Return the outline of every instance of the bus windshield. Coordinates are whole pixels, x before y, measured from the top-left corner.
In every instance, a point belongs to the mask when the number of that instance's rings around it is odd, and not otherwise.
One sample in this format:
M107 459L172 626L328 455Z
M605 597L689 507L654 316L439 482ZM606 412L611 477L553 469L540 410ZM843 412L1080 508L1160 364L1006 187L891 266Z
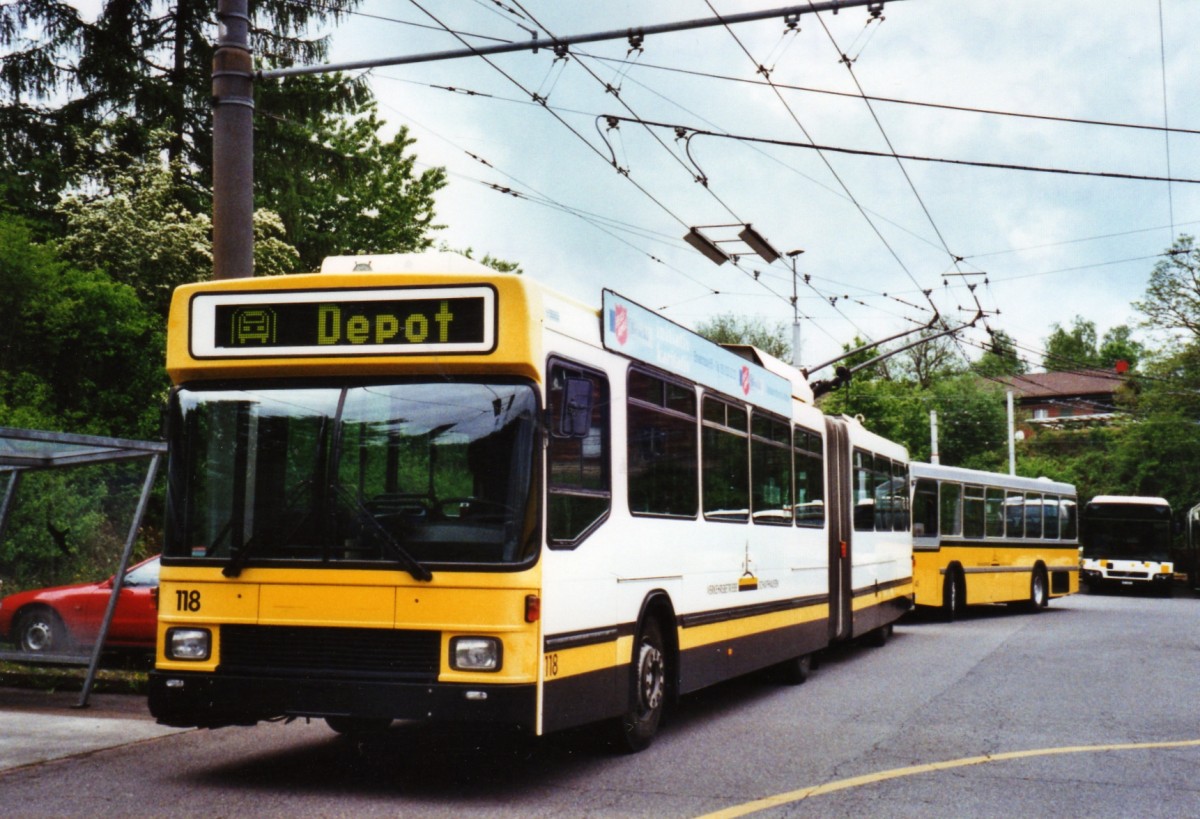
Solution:
M362 567L399 568L425 580L431 567L522 564L534 556L538 544L534 486L538 412L536 394L530 385L449 382L441 380L334 387L180 389L173 395L168 523L164 553L167 558L224 561L227 575L237 575L243 566L289 562L345 563Z
M1086 558L1098 558L1161 561L1170 560L1171 532L1170 508L1138 504L1088 504L1083 524L1082 555Z

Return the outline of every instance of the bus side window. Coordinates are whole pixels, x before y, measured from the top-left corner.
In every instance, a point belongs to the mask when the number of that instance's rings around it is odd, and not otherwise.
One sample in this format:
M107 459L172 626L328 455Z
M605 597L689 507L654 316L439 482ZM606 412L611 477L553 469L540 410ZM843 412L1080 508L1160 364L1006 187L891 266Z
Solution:
M696 394L692 387L631 368L628 379L627 422L627 454L628 506L631 514L694 518L698 512L699 490Z
M910 524L910 515L908 505L908 491L909 481L907 464L902 462L892 462L892 477L891 490L893 506L893 514L892 527L894 531L908 531Z
M940 486L940 518L941 532L943 536L957 536L961 534L962 512L961 496L962 492L962 485L955 483L943 482Z
M1060 536L1060 522L1059 518L1060 502L1057 496L1046 495L1044 498L1043 507L1044 524L1043 531L1043 538L1048 539L1058 539Z
M1024 495L1018 492L1008 492L1005 509L1006 525L1006 533L1008 538L1024 538Z
M875 511L874 530L879 531L888 531L892 529L891 518L893 509L892 496L890 489L890 461L883 456L875 455L872 476L872 494Z
M874 527L875 510L874 505L874 457L869 453L856 449L853 453L853 526L856 531L872 531Z
M1060 502L1060 512L1061 538L1065 540L1074 540L1077 536L1077 506L1074 498L1067 498L1063 497Z
M963 536L970 538L982 538L984 534L985 522L984 489L980 486L973 486L969 485L964 488L963 513Z
M1025 501L1025 536L1029 538L1042 538L1043 521L1042 516L1042 495L1033 493L1027 493Z
M824 502L825 474L822 451L822 438L819 434L796 427L793 431L793 467L795 475L796 499L794 516L796 525L820 527L824 522Z
M1004 534L1004 493L1002 489L994 488L987 488L985 502L985 533L988 538L1002 538Z
M913 494L912 507L912 524L914 537L935 537L939 534L938 519L938 486L935 480L927 478L919 478L916 482Z
M753 477L751 500L751 515L754 523L785 525L791 525L793 504L792 491L792 467L790 430L787 422L754 412L751 421L751 473Z
M749 517L750 476L748 442L748 414L745 407L711 397L704 397L702 405L702 473L702 500L705 517L711 520L746 522Z
M568 430L552 429L547 454L547 538L551 545L573 545L580 541L607 516L611 505L609 408L609 389L606 377L600 373L552 360L549 367L547 402L551 424L557 427L560 419L571 418ZM590 402L580 399L579 393L585 383L591 387L590 411L585 418L577 407Z

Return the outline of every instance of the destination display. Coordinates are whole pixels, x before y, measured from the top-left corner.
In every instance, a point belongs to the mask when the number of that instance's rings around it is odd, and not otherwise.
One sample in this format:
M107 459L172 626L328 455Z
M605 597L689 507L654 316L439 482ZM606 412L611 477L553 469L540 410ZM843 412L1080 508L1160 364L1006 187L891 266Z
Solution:
M360 290L246 292L197 294L191 301L191 353L196 358L472 353L490 352L496 344L496 291L486 286L431 288L395 288Z

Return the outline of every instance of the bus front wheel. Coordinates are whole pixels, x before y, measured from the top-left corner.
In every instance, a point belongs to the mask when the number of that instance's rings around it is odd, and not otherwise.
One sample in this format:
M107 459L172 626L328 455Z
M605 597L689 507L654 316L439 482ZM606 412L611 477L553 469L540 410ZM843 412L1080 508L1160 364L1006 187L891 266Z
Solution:
M661 627L658 621L652 617L644 623L635 645L632 667L632 690L629 710L620 718L618 725L618 748L628 752L641 751L651 744L661 721L666 702L668 679L668 664Z

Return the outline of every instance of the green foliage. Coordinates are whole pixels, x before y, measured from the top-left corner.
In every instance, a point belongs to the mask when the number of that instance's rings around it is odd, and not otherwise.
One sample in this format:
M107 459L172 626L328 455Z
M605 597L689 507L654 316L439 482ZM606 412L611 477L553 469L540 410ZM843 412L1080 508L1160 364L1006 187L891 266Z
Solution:
M1015 342L1007 333L1001 330L991 332L991 345L973 366L973 371L982 376L992 378L1024 374L1028 369L1025 362L1018 353Z
M887 358L869 366L864 366L884 353L880 347L870 346L866 340L856 335L852 341L842 347L845 356L837 362L837 365L854 371L853 378L861 382L878 378L891 379L891 374Z
M1144 299L1133 304L1146 318L1144 326L1158 330L1176 331L1183 334L1186 343L1194 343L1200 339L1200 249L1191 235L1181 235L1154 268L1150 276Z
M141 304L131 287L115 282L100 271L82 270L63 260L52 246L33 242L31 230L16 217L0 215L0 307L6 318L0 325L0 426L88 433L131 438L157 437L167 381L162 367L163 321ZM96 578L112 570L112 556L119 551L141 484L145 463L31 473L21 479L5 538L0 541L0 573L26 587Z
M142 461L133 464L83 467L27 473L22 477L16 493L7 532L0 544L0 575L8 578L4 591L15 591L17 586L26 588L97 580L108 576L114 568L114 556L120 553L137 501L146 467ZM157 549L151 544L139 552L139 559L149 549Z
M115 150L145 161L155 154L158 142L151 129L163 129L169 134L166 147L179 181L195 192L187 206L193 211L203 208L211 172L211 66L216 34L210 0L132 0L105 3L95 23L83 20L74 4L60 0L28 0L0 5L0 148L0 179L7 195L25 214L47 215L60 192L79 181L65 171ZM314 5L278 0L259 0L251 4L251 50L280 64L321 62L327 51L326 39L306 37L309 26L338 20L360 0L332 0ZM21 194L38 194L22 202Z
M994 470L998 452L1006 446L1007 418L1003 392L997 387L966 373L944 375L925 390L912 381L865 380L852 379L849 384L826 396L821 402L822 409L829 414L861 415L868 429L905 446L913 460L928 461L931 454L931 411L937 411L939 451L942 464Z
M489 253L485 253L483 257L476 261L499 272L520 275L524 273L519 263L501 259L493 256ZM468 248L461 250L449 247L445 242L438 247L441 252L448 252L457 253L469 259L475 259L473 248Z
M211 220L205 215L192 213L181 203L171 174L155 160L148 162L136 162L126 170L112 170L107 188L93 195L74 194L64 198L57 209L65 220L67 230L58 245L64 257L82 266L103 269L114 279L131 287L140 299L161 316L166 316L172 293L177 285L209 278L212 269Z
M1097 344L1097 335L1095 323L1080 316L1076 316L1070 331L1064 330L1059 323L1052 324L1052 332L1049 338L1045 340L1045 354L1043 358L1043 365L1047 371L1069 371L1099 367L1099 359Z
M752 345L781 360L790 361L791 353L791 345L788 340L790 333L787 323L781 322L771 327L760 317L746 317L726 312L702 323L695 329L698 334L718 344L735 344Z
M1128 326L1120 325L1109 330L1103 337L1098 353L1099 365L1102 369L1115 370L1119 361L1124 361L1127 366L1129 372L1137 370L1140 362L1146 358L1147 350L1143 344L1132 338L1132 331Z
M15 218L0 216L0 307L7 319L0 325L0 424L134 437L158 434L158 410L167 385L162 367L164 342L163 322L143 306L131 287L114 282L104 272L82 270L63 261L53 248L33 242L29 229Z
M941 379L954 374L963 372L965 363L953 338L938 334L942 331L935 329L925 329L918 334L917 340L921 342L902 351L892 359L896 366L888 371L897 377L911 380L924 389L928 389ZM896 343L903 345L913 343L906 338Z
M1045 341L1046 351L1043 362L1047 371L1069 371L1093 368L1111 370L1118 361L1124 360L1131 370L1136 368L1139 362L1145 355L1145 347L1132 338L1132 331L1128 326L1122 325L1111 328L1098 343L1095 323L1076 315L1070 331L1064 330L1058 323L1054 324L1051 336Z
M68 229L56 246L64 257L81 266L104 269L113 279L131 287L139 299L165 320L174 290L178 285L210 279L212 272L211 221L207 215L192 213L183 205L184 198L173 173L157 159L146 161L130 160L127 168L105 174L109 181L106 187L87 196L77 194L65 197L58 207ZM283 224L272 211L258 210L254 215L256 274L279 275L296 271L299 253L283 239Z
M366 100L343 106L349 116L334 116L336 109L313 107L305 122L276 124L262 134L265 145L256 146L256 192L258 203L279 211L287 240L298 249L302 268L315 271L326 256L421 251L433 245L429 233L442 227L434 223L434 194L447 183L443 168L431 168L416 174L416 157L409 150L415 142L404 127L388 142L378 136L382 127L373 102ZM285 93L283 84L261 92L272 99ZM332 95L337 80L315 83ZM289 163L278 162L280 155L288 155ZM287 154L277 152L290 145ZM297 162L305 171L297 173Z

